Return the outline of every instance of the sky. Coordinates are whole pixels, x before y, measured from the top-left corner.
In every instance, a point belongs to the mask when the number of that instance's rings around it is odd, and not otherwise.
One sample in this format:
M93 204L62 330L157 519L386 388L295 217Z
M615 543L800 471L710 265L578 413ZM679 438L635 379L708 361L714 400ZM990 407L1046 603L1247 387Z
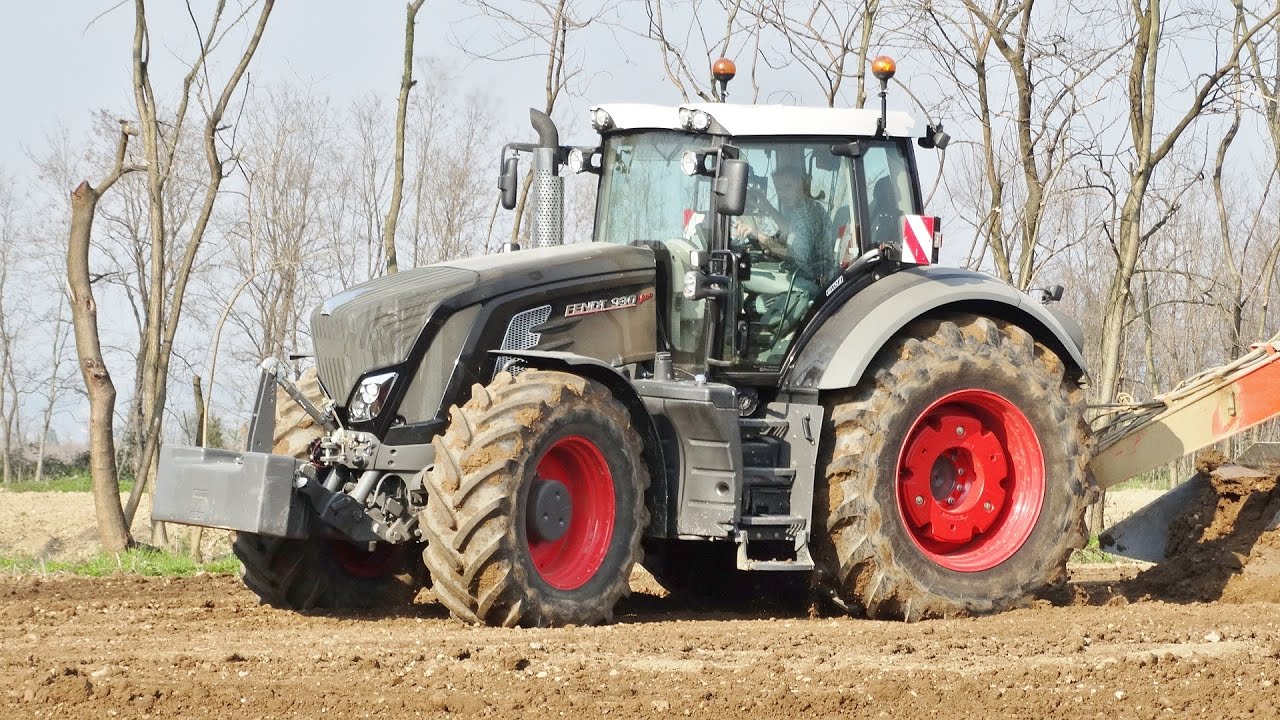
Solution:
M131 58L133 3L116 0L17 3L10 1L0 15L0 96L6 100L0 119L0 166L18 178L28 175L29 159L61 125L75 135L88 127L91 113L102 108L126 116L132 107ZM403 49L404 3L384 0L365 3L281 0L276 5L249 75L260 86L283 81L305 83L330 96L339 107L371 91L392 98L399 86ZM528 106L542 104L541 62L497 63L473 60L460 48L484 52L495 47L492 22L454 0L428 0L421 10L415 37L416 55L440 58L462 77L463 86L492 94L495 106L521 113ZM611 72L591 72L588 93L594 100L628 100L677 103L680 97L666 84L656 52L636 38L625 38L609 63ZM192 56L194 32L182 2L153 1L147 9L153 40L154 85L159 93L174 86L184 71L181 61ZM196 1L197 17L205 18L212 3ZM589 130L585 113L577 113L581 127L565 130ZM592 55L607 37L591 37Z

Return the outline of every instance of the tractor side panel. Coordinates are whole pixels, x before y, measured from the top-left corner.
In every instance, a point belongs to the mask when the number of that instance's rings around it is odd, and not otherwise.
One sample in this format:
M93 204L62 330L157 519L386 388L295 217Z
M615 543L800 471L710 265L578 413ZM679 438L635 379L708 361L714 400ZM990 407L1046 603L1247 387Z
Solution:
M783 384L794 389L829 390L855 386L876 354L893 336L914 319L932 313L951 311L980 314L1014 323L1059 354L1077 376L1085 376L1080 328L1065 315L1043 305L1001 281L981 273L955 268L927 266L902 270L877 281L850 299L799 349L783 379Z

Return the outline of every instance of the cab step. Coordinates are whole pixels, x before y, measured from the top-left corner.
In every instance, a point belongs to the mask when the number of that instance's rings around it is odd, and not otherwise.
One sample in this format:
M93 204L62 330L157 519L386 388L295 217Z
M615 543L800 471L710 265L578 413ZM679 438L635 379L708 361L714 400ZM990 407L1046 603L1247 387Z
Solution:
M815 567L808 545L807 521L803 517L791 515L753 515L740 517L737 539L738 543L736 565L738 569L752 571L808 571ZM751 544L770 540L776 546L779 541L790 541L793 557L762 559L752 557Z

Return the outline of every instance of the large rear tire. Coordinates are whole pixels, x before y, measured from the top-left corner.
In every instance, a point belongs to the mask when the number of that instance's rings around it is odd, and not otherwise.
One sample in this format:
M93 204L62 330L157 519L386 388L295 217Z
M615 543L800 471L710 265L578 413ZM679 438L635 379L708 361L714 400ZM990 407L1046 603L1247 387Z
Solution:
M509 626L553 626L593 624L610 620L617 600L629 590L629 575L640 554L640 537L648 521L644 500L649 478L639 438L624 407L602 385L581 376L526 368L514 376L503 371L487 386L474 385L471 399L461 407L452 407L447 431L435 439L435 463L427 474L428 503L419 520L428 543L424 555L437 598L459 619L467 623Z
M824 581L843 604L876 619L914 619L995 612L1025 603L1045 587L1064 581L1067 558L1086 541L1085 512L1093 490L1087 467L1091 440L1083 415L1083 390L1069 378L1059 357L1015 325L966 315L947 320L920 321L882 350L857 387L831 401L822 444L824 474L816 487L815 538Z

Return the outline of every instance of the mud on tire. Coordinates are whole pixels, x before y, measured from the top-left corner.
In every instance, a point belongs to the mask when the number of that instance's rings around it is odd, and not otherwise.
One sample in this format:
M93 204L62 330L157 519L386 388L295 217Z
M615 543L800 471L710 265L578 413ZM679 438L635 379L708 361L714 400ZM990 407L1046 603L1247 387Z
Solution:
M857 387L828 400L828 418L824 428L815 500L815 542L823 584L846 606L874 618L916 620L921 618L994 612L1023 604L1044 587L1065 581L1065 566L1070 553L1086 543L1085 510L1095 491L1086 467L1092 443L1083 415L1083 391L1066 373L1062 360L1015 325L964 314L950 319L919 321L881 351ZM972 442L961 439L968 427Z
M488 386L473 385L472 397L464 406L451 408L449 427L434 440L435 463L427 474L428 503L418 519L427 543L424 557L438 598L456 618L469 623L508 626L555 626L610 621L616 600L629 591L629 574L640 555L640 536L648 521L643 497L649 481L640 441L626 410L604 386L580 376L526 368L515 376L502 371ZM567 492L572 502L563 536L539 526L533 515L544 515L543 492Z

